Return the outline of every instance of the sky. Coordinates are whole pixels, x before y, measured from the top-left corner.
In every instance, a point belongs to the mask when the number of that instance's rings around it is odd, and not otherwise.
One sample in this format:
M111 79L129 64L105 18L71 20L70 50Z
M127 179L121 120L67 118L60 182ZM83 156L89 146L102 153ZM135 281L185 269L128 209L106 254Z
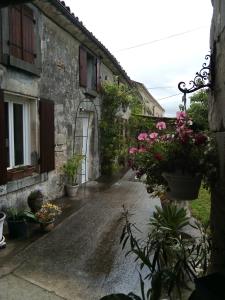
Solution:
M116 0L112 1L98 0L84 0L80 1L68 0L64 1L70 7L72 11L95 36L99 40L106 46L111 53L115 56L132 80L142 82L153 96L165 109L165 116L174 116L181 102L182 95L176 95L180 93L177 87L178 83L182 81L188 82L194 78L196 72L200 70L205 60L205 55L209 53L209 37L212 12L211 0Z

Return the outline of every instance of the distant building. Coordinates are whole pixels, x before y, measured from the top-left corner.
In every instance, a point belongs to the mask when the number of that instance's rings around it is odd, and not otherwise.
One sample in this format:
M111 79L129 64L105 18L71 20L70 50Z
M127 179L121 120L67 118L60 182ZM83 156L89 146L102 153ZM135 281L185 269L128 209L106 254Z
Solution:
M141 97L138 98L141 100L143 109L142 113L144 116L148 116L163 117L163 115L165 112L165 110L163 108L157 101L150 93L144 85L144 84L139 82L133 81L133 83L137 89Z

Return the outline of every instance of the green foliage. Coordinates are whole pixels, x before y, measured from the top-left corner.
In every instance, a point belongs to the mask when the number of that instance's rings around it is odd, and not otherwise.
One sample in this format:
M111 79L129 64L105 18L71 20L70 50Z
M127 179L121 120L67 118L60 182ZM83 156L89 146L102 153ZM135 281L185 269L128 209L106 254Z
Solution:
M192 215L198 220L205 226L206 226L209 224L210 214L210 195L209 191L201 187L197 201L192 201L190 205Z
M7 209L6 212L7 219L11 221L20 221L25 220L23 221L30 220L35 220L35 217L33 213L29 211L23 209L19 209L15 207L11 207Z
M153 214L153 218L150 219L150 223L152 227L153 226L155 230L160 230L165 232L168 231L168 233L176 237L180 234L184 226L188 225L189 223L189 219L187 215L186 210L183 208L179 208L175 205L166 205L163 209L159 207L156 207L156 211Z
M191 103L189 108L187 111L190 117L192 118L195 125L199 130L208 130L208 95L206 90L201 90L197 92L190 98Z
M128 147L124 132L125 128L126 128L125 121L120 118L119 113L121 111L125 111L129 105L130 110L135 107L138 109L137 106L138 101L133 90L123 84L119 84L110 82L106 82L102 88L102 95L103 99L102 108L102 116L100 125L101 135L101 158L102 174L106 175L110 175L116 171L120 169L121 165L123 165L127 155Z
M128 242L130 247L126 255L133 254L135 255L140 267L140 279L142 295L142 300L159 300L163 295L172 299L181 299L183 289L189 289L187 282L196 279L198 275L206 274L211 246L207 235L200 223L196 225L201 234L199 238L193 238L182 233L183 227L189 224L189 220L184 209L177 208L174 204L162 209L158 207L150 221L150 232L145 240L141 240L135 237L135 234L138 230L135 224L130 223L128 216L128 211L124 211L125 225L121 237L122 248L124 248ZM148 273L143 280L141 272L145 266L145 273L147 268ZM145 290L146 280L151 281L151 287Z
M74 155L69 159L68 159L67 163L63 165L63 171L65 174L67 178L68 183L72 185L76 185L78 170L81 165L81 163L84 158L84 156L82 155Z
M140 132L145 132L149 130L154 128L155 124L154 124L153 120L148 117L146 117L136 114L132 113L132 114L127 125L127 131L129 132L128 143L129 146L134 146L137 141L137 137Z

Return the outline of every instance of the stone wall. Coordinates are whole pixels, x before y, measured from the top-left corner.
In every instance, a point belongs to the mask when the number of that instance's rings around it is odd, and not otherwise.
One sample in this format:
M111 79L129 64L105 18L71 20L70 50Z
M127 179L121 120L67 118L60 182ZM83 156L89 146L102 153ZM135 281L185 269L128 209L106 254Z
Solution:
M214 80L213 85L214 87L210 97L209 106L209 121L211 130L216 131L225 131L225 69L225 15L225 2L222 0L215 0L212 1L214 8L212 23L211 28L210 45L212 53L214 63L213 68Z
M70 34L61 28L39 11L37 24L41 42L41 48L42 70L40 77L26 73L17 69L10 68L0 65L0 88L25 95L29 95L35 98L37 103L42 98L54 101L55 105L55 148L56 170L45 174L36 174L31 177L12 182L0 187L0 210L2 206L17 206L25 204L28 194L35 189L41 189L48 200L64 195L64 185L61 168L67 158L71 156L74 146L76 153L81 153L82 145L82 140L80 137L83 131L82 126L82 111L90 117L89 123L90 129L90 153L89 176L88 180L93 180L100 176L99 151L99 130L98 126L101 115L101 100L98 96L90 100L84 93L83 89L79 87L79 42ZM103 64L101 66L101 76L102 80L113 80L113 72ZM36 125L38 128L38 117L37 115Z

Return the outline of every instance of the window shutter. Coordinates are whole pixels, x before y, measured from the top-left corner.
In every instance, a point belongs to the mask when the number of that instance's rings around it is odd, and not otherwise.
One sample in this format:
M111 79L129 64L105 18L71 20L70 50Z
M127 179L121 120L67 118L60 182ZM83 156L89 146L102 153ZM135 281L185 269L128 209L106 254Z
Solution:
M100 92L101 86L101 82L100 67L100 59L97 58L96 61L96 88L97 92Z
M17 58L22 59L23 55L22 33L22 17L21 19L22 11L22 7L18 5L16 6L10 7L9 12L10 35L10 55L11 55Z
M35 57L36 55L34 49L34 15L32 9L26 6L23 6L22 9L22 25L23 53L23 60L30 63L34 64Z
M40 169L41 173L50 171L55 169L55 154L54 149L55 141L54 136L55 138L54 117L54 103L53 101L45 100L40 100L39 106L40 120Z
M4 95L2 90L0 90L0 185L2 185L6 183L7 181L7 174L6 157L5 136L5 123L4 104Z
M79 50L79 76L80 86L85 87L87 87L87 53L84 48L80 47Z

